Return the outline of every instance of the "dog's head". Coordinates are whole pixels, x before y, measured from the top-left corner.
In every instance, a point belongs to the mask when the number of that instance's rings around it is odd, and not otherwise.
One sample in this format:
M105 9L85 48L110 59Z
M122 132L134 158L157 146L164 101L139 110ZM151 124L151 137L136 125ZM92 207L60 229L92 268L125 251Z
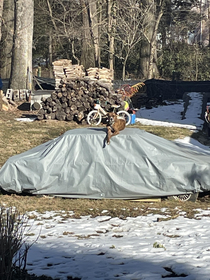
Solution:
M116 121L117 117L118 116L114 113L112 112L108 113L107 114L107 122L110 126L111 125Z

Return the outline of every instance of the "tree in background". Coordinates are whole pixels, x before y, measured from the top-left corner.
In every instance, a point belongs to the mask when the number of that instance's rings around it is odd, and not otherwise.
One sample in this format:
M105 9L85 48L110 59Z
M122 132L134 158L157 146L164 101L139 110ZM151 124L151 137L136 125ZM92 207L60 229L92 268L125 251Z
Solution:
M46 37L49 38L49 48L45 48L45 50L49 50L49 53L52 53L52 59L66 58L71 59L79 64L81 64L86 68L93 67L98 64L100 59L99 42L99 36L98 9L99 1L91 0L86 1L82 0L81 1L43 0L35 0L35 34L34 38L36 42L35 46L37 50L35 53L39 54L39 46L42 42L41 38ZM42 33L42 37L40 35L40 31L41 26L47 26L47 30Z
M115 32L116 26L115 28L116 22L116 5L115 1L111 0L108 0L107 3L107 28L106 33L107 31L107 37L108 41L107 43L108 53L109 67L110 69L113 73L113 80L114 78L114 65L115 47Z
M3 10L3 6L4 0L0 0L0 42L1 40L2 34L1 29L3 18L2 20Z
M72 59L74 64L76 62L80 65L81 44L77 42L81 42L81 31L82 21L80 5L78 1L69 1L55 0L51 1L47 0L35 0L34 21L34 44L33 57L37 59L37 58L42 57L46 59L46 65L50 71L52 78L52 62L57 59L62 58Z
M14 40L12 57L11 72L9 87L13 89L31 89L32 87L31 72L32 74L32 50L33 28L34 0L19 0L15 1L14 12Z
M1 77L4 79L8 79L10 78L11 70L12 52L13 48L14 25L14 0L4 0L3 5L3 16L2 25L1 29L2 33L0 44L0 69Z
M140 61L141 71L143 75L143 77L148 79L155 78L159 76L159 71L157 67L157 38L160 21L164 13L164 11L166 4L166 3L171 0L143 0L142 2L144 6L147 6L147 13L145 13L145 20L147 23L146 27L143 30L144 38L141 42L140 53Z
M94 50L95 61L95 65L98 66L100 65L100 53L99 38L100 40L99 31L99 16L97 8L97 4L101 5L101 3L96 3L99 1L88 0L89 6L89 15L91 31L92 31L91 33L93 38L93 42L95 51Z
M56 53L55 46L55 40L65 58L75 59L86 68L98 66L103 66L108 67L112 70L117 67L114 59L121 60L122 66L122 78L125 79L126 65L135 50L139 49L139 44L142 43L141 59L141 71L144 77L152 77L154 72L156 77L158 72L156 64L156 40L158 28L163 9L163 4L165 0L159 0L157 4L155 0L145 0L143 5L141 0L130 0L126 1L112 0L90 0L71 1L71 7L68 1L56 0L51 1L47 0L35 0L36 3L41 2L38 9L45 10L46 16L44 20L48 17L50 26L48 29L53 36L51 42L54 49L51 53ZM37 29L35 24L35 31Z
M190 1L185 1L177 0L169 4L163 16L163 20L160 25L160 42L161 42L159 51L160 55L158 61L158 66L161 76L169 79L173 78L187 80L198 80L206 78L205 72L209 73L207 65L209 63L209 59L206 54L206 48L200 41L200 32L198 28L201 20L205 20L205 17L199 8L199 1L192 0ZM206 69L204 72L204 65L206 65ZM199 73L200 70L203 74ZM208 21L207 17L205 21Z
M4 0L3 11L3 15L2 36L0 46L1 50L0 55L1 68L0 69L2 78L10 78L10 82L9 86L14 89L31 89L32 56L32 49L33 27L33 0L20 0L16 1L12 0Z
M169 71L164 71L163 61L168 65L171 63L166 62L168 51L169 48L170 52L170 59L176 58L177 41L189 43L189 34L193 31L200 21L200 15L192 10L200 1L190 0L186 1L180 0L140 0L98 0L78 1L74 0L70 1L56 0L35 0L35 3L40 2L40 8L35 5L37 12L35 16L35 24L39 9L43 10L46 6L45 18L40 16L40 22L48 19L46 31L47 38L51 34L51 40L44 40L35 46L37 50L33 52L39 54L39 49L46 50L46 53L52 53L53 59L60 58L67 58L86 67L103 66L114 70L115 74L115 79L121 77L125 78L126 69L143 79L156 78ZM188 52L194 52L199 62L203 58L198 56L201 46L199 45L199 52L195 48L188 48ZM43 42L51 42L48 47L39 48ZM182 69L176 69L180 64L176 63L177 67L173 68L173 73ZM40 36L41 32L38 30L36 37ZM172 70L170 75L172 78ZM199 70L199 63L197 65Z
M115 23L115 40L118 47L115 55L121 59L123 67L122 70L122 79L125 80L126 69L126 65L129 57L134 50L137 44L142 40L143 36L143 30L146 29L145 15L147 12L147 6L145 7L142 6L139 1L133 0L121 0L117 2L116 11L116 16L117 20Z
M45 59L47 64L46 67L48 67L49 71L49 77L52 78L53 76L52 66L53 56L52 58L53 52L53 48L54 34L52 31L53 27L52 26L52 22L51 22L46 1L40 0L35 0L34 3L34 22L33 43L33 59L35 66L38 66L39 61L36 61L37 59L39 60L40 56L44 59Z
M28 86L27 73L31 73L31 64L32 32L33 36L33 57L44 57L51 68L52 62L60 58L71 59L73 63L82 64L85 69L92 67L106 67L114 70L115 78L126 78L126 70L131 74L135 74L137 78L145 79L156 78L160 76L171 79L174 72L180 72L181 79L206 79L208 70L204 67L209 68L208 46L201 42L201 38L204 38L204 26L209 27L209 17L204 13L209 10L209 0L204 1L206 6L199 9L202 0L90 0L74 0L68 1L64 0L4 0L2 25L1 29L2 37L0 48L0 69L2 78L11 78L11 86L21 88ZM35 5L34 21L35 25L33 30L33 1ZM209 30L205 40L207 42L210 34Z
M83 32L82 40L81 53L81 63L84 67L86 69L90 67L95 67L95 60L94 43L93 39L91 35L90 21L89 18L89 7L85 0L80 0L82 11Z
M163 15L163 7L165 3L164 0L161 0L157 1L156 5L153 4L151 7L153 11L152 13L153 15L153 20L151 21L151 25L150 30L151 28L150 36L147 36L147 34L146 29L144 33L144 34L150 46L150 49L148 62L147 79L150 79L155 77L158 75L159 77L159 71L158 71L156 62L157 60L157 37L158 29L162 15Z

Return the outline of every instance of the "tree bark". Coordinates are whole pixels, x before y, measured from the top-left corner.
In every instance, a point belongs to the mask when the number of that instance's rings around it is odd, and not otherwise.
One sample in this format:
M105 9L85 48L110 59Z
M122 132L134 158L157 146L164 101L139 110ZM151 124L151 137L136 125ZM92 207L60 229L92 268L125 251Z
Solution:
M0 65L1 77L4 79L10 78L11 68L12 51L13 45L14 23L14 0L4 0L3 13L3 24L1 28L2 35L0 47Z
M102 23L103 13L102 4L100 1L99 6L99 26L98 30L99 34L99 60L98 62L100 68L101 66L101 45L100 47L101 42L102 28Z
M0 42L1 40L2 34L1 30L2 22L3 8L4 0L0 0Z
M140 61L141 71L143 75L143 77L148 79L158 75L158 71L155 60L154 59L156 56L156 41L157 31L160 21L161 18L163 14L162 9L163 1L161 0L157 1L151 0L143 0L143 4L148 6L149 7L147 15L147 19L146 20L151 24L148 24L146 30L144 31L144 35L145 39L142 43L141 52L140 57L141 57Z
M80 0L81 5L82 9L82 13L83 25L84 26L83 31L82 45L81 54L81 64L85 67L83 68L87 69L91 67L95 67L94 48L90 31L89 19L88 12L88 8L86 5L85 0Z
M128 58L128 54L127 54L124 59L123 64L122 78L123 82L125 80L126 66L126 65Z
M92 33L93 35L93 39L95 51L95 64L97 68L99 65L99 28L98 30L99 26L98 17L96 4L96 0L88 0L89 2L89 11L91 26Z
M114 13L114 7L113 0L108 0L107 6L108 5L107 9L108 23L108 35L109 53L109 67L113 74L114 75L114 39L113 30L113 26L116 20L113 17L112 13ZM114 76L113 77L114 80Z
M33 27L34 0L19 0L15 2L15 23L14 40L14 44L12 61L12 65L10 81L10 88L15 89L31 89L31 78L30 76L32 72L32 49Z
M150 50L149 61L148 74L147 78L150 79L152 79L155 74L158 70L157 71L157 66L155 61L156 51L156 41L158 26L160 22L161 16L162 18L163 13L162 9L161 9L158 14L156 19L153 31L152 37L150 43Z
M50 28L49 35L49 49L48 47L49 51L49 60L48 67L50 71L50 78L53 78L53 71L52 67L53 57L53 46L52 48L53 42L53 40L52 33L53 35L52 28Z

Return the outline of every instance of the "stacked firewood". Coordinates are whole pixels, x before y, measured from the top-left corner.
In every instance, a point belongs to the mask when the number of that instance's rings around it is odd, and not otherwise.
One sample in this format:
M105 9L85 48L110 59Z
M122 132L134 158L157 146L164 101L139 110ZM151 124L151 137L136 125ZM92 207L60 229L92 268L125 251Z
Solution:
M42 107L39 111L37 116L38 120L51 119L71 121L75 121L81 123L86 123L87 114L94 108L94 104L98 99L102 107L107 111L111 111L111 105L120 105L122 109L125 103L122 99L122 95L114 92L112 85L112 71L105 68L90 68L85 72L82 65L72 65L72 60L62 59L53 63L53 67L56 85L55 90L51 95L51 97L46 98L42 97Z
M90 79L94 80L98 80L103 81L103 83L112 85L113 76L113 72L109 69L102 67L104 68L91 68L87 69L87 74Z
M57 89L59 86L60 82L65 76L63 65L66 61L67 60L58 60L60 61L56 61L52 63L53 65L53 69L55 80L55 88ZM71 61L68 62L71 64Z
M39 111L37 116L38 120L49 119L53 119L65 121L75 121L79 123L86 123L87 114L93 109L95 101L99 100L101 105L106 111L110 111L113 104L120 105L122 109L125 103L122 99L122 95L115 93L111 87L99 81L92 80L87 77L83 77L85 78L72 80L67 78L62 79L58 88L52 93L50 97L46 98L42 98L42 107Z
M58 88L61 80L65 78L73 80L84 78L86 75L89 79L94 80L99 80L106 84L112 85L113 75L113 71L104 67L102 68L90 68L85 71L83 66L77 64L73 65L71 60L64 59L60 59L60 60L53 62L53 70L55 78L56 89Z
M72 65L72 60L62 59L54 62L53 63L53 70L55 78L55 88L58 89L60 84L60 81L65 78L67 78L73 80L83 78L85 75L85 73L82 65Z

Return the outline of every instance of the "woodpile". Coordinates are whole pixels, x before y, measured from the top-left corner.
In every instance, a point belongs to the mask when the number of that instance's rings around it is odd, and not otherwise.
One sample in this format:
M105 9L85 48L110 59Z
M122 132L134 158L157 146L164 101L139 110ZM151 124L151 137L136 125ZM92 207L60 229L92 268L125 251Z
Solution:
M101 68L90 68L85 71L83 66L78 64L74 65L73 65L71 60L63 59L53 62L53 70L55 78L56 85L55 88L58 89L59 87L60 81L65 78L73 80L80 79L84 78L85 76L92 80L99 80L104 83L107 84L112 85L113 76L113 72L109 69L103 67Z
M94 108L94 104L98 99L101 105L106 111L110 111L113 104L120 105L122 109L125 103L122 99L122 95L114 92L112 85L112 73L109 69L103 68L102 69L96 68L90 68L85 72L82 65L72 65L71 60L62 59L53 63L56 85L55 90L49 98L45 98L43 96L41 104L42 107L39 111L37 116L38 120L48 119L66 121L75 121L79 123L86 123L87 114Z
M60 84L60 81L66 78L71 80L80 79L84 77L85 75L85 73L82 65L72 65L72 60L62 59L54 62L53 63L53 70L55 78L55 88L58 89Z
M99 80L104 83L107 84L111 85L112 84L113 76L113 72L109 69L102 67L104 68L91 68L87 69L87 75L90 79L95 80Z

